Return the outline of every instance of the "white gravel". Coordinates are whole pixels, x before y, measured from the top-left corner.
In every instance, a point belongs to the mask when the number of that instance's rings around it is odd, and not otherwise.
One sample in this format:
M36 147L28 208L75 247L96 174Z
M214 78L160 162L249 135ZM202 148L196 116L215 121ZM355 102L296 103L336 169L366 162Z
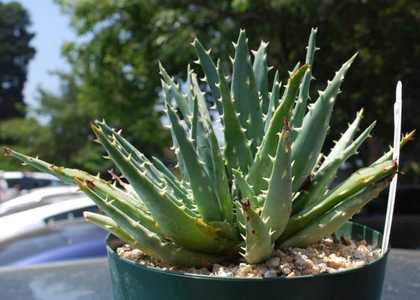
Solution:
M208 268L178 268L166 266L158 261L147 256L137 249L133 249L128 245L117 248L117 254L122 257L135 261L140 264L155 267L164 270L181 272L189 274L194 274L221 277L256 278L291 277L324 273L331 273L347 269L361 266L378 258L381 254L380 249L375 249L364 241L356 242L345 238L335 242L332 238L327 238L307 248L295 248L275 249L271 258L263 263L257 264L250 264L240 261L236 264L216 264Z

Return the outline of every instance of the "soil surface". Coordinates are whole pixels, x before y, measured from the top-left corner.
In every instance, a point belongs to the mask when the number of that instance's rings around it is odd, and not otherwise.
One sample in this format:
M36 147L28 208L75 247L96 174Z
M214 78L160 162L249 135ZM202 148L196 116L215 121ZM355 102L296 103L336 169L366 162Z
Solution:
M218 277L257 278L282 277L292 277L325 273L331 273L365 265L381 256L381 250L368 245L366 241L353 241L348 239L342 238L338 240L334 238L327 238L306 248L294 248L274 249L272 257L263 263L257 264L249 264L241 260L236 264L216 264L208 268L183 268L169 267L146 255L139 250L125 244L117 249L117 254L121 257L134 261L142 265L153 267L166 271L174 271L188 274L203 275Z

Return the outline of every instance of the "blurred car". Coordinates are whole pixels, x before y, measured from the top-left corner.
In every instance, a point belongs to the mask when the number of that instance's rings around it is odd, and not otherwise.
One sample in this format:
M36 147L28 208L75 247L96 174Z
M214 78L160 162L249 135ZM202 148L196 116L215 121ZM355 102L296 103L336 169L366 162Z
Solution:
M8 200L20 194L33 189L42 187L51 186L63 185L57 178L49 174L40 172L18 172L0 171L0 202Z
M0 244L0 266L26 266L30 265L50 262L104 256L106 255L105 239L107 233L103 230L95 225L87 223L81 218L70 220L64 220L47 224L47 226L24 234L16 237L6 243Z
M73 219L82 217L83 211L97 211L97 208L93 201L85 196L79 196L71 199L27 210L6 216L0 218L0 245L24 234L45 228L51 222Z
M35 189L26 194L16 197L10 200L0 204L0 217L8 215L29 209L67 200L72 199L77 196L81 196L82 194L76 186L54 186L50 187L39 188Z

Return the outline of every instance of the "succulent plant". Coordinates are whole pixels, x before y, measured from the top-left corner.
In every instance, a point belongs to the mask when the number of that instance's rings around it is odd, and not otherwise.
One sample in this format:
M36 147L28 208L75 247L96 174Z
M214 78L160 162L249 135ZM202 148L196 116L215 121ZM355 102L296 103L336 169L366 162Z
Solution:
M106 215L85 212L85 218L110 232L123 241L151 256L171 265L182 266L203 266L242 256L249 263L259 263L270 257L275 246L306 246L333 233L387 186L398 166L391 160L392 149L368 167L359 170L338 185L332 185L338 170L343 163L356 153L361 144L369 137L375 122L355 137L364 110L358 112L355 119L326 156L321 154L336 99L340 92L340 86L356 55L344 63L314 102L308 105L317 31L312 29L308 44L305 64L294 69L283 87L275 72L273 83L269 84L269 70L266 51L268 43L262 42L251 60L245 30L240 32L235 48L230 79L226 77L220 61L214 62L209 53L197 39L193 43L205 78L199 82L196 74L188 66L187 79L180 85L160 66L166 114L168 118L180 175L178 177L156 157L146 157L124 138L121 133L108 126L104 121L95 121L92 125L94 134L124 178L113 174L113 181L108 181L79 170L59 167L5 148L5 153L43 171L51 173L68 183L76 183L97 205ZM218 138L218 127L214 124L221 124L224 138ZM411 133L402 138L403 144L412 137ZM213 99L214 106L209 111L207 103Z

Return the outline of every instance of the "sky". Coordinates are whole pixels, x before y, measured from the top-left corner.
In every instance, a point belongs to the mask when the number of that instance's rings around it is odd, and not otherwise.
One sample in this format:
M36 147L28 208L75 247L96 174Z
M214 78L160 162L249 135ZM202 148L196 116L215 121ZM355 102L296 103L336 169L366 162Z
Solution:
M59 83L58 78L50 74L50 71L59 70L68 70L69 67L61 56L61 46L64 41L69 41L75 39L75 35L72 31L69 25L69 17L61 13L59 7L51 0L14 0L20 3L26 8L30 15L32 23L30 30L36 34L31 44L36 50L36 54L34 58L30 63L28 73L28 79L25 86L24 95L25 102L32 106L36 104L37 87L40 86L50 91L55 92L59 92ZM3 2L13 2L11 0Z

